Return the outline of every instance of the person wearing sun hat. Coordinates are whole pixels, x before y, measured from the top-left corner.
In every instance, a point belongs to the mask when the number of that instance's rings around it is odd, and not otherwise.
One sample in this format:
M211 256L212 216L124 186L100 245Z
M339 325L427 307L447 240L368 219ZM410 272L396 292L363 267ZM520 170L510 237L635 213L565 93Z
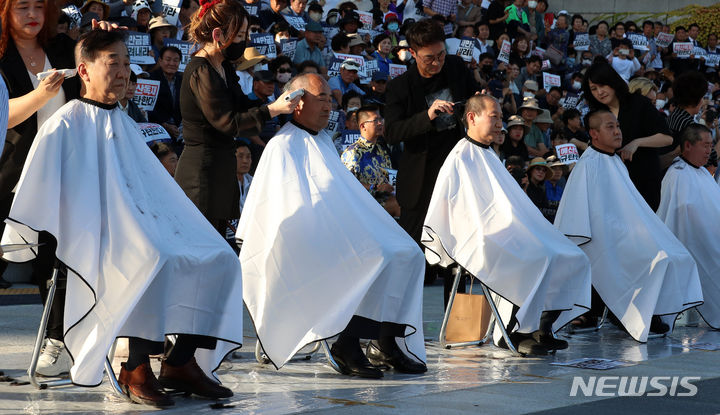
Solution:
M101 0L87 0L80 10L83 15L89 12L95 13L101 18L97 20L105 20L109 18L110 12L110 7L105 3Z
M528 151L523 138L529 130L529 128L525 123L524 119L518 115L514 115L509 118L506 126L507 134L502 147L503 155L507 158L514 156L519 156L525 161L529 159Z
M548 151L548 149L544 142L542 132L534 123L535 120L542 111L536 98L526 97L518 110L520 115L524 120L529 129L524 138L525 143L528 148L529 155L533 157L543 157Z
M545 181L553 175L553 171L547 164L544 158L540 157L536 157L531 160L526 172L528 179L528 183L526 189L525 189L528 196L531 200L549 221L546 213L549 206L545 188Z
M160 51L164 46L164 39L174 39L177 34L177 27L169 23L164 16L158 16L152 18L149 23L148 30L151 40L151 46L154 53L156 61L160 58Z
M546 196L548 201L548 209L545 215L551 223L554 221L566 182L565 174L566 174L568 170L566 165L559 160L557 156L553 155L546 158L546 163L553 173L546 176L545 187Z

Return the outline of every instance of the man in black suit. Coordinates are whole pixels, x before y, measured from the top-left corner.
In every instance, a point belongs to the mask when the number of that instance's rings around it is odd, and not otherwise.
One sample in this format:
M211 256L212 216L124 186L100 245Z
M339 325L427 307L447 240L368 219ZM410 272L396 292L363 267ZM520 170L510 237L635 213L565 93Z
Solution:
M160 87L156 104L153 110L149 112L148 117L150 122L161 124L168 132L171 136L173 140L177 140L180 133L179 127L182 121L179 102L180 92L180 87L182 83L182 73L177 71L182 57L182 53L178 48L171 46L166 46L160 50L160 56L158 62L159 68L150 74L150 79L160 81Z
M397 199L402 209L399 223L419 245L422 227L439 170L450 151L464 135L464 129L456 113L461 117L463 110L457 103L462 102L480 90L461 58L446 55L443 27L434 21L425 18L412 26L406 35L415 63L403 74L392 80L387 87L385 112L386 140L391 145L404 143L397 179Z

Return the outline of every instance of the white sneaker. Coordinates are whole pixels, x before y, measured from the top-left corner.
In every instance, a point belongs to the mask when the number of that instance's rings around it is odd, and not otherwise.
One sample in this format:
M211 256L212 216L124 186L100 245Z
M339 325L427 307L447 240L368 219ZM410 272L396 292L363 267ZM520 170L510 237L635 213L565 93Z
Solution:
M53 377L69 373L72 363L70 356L66 349L62 341L48 338L42 351L37 364L36 373L43 376Z

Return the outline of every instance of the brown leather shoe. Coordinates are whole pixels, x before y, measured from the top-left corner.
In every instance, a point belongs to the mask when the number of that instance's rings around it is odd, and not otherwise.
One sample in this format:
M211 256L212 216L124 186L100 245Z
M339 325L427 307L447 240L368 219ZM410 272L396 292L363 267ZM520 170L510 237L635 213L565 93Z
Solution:
M159 407L170 406L174 405L173 399L164 391L162 386L151 370L149 363L143 363L131 371L126 370L125 363L122 363L118 383L125 394L134 402Z
M197 364L194 357L189 362L182 366L172 366L163 361L161 367L161 371L158 381L167 389L172 389L195 394L200 396L215 399L233 397L233 392L207 376Z

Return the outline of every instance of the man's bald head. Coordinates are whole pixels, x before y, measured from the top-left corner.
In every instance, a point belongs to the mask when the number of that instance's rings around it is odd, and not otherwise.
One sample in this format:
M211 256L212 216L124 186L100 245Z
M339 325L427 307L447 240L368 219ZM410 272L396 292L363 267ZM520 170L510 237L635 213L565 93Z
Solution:
M591 140L593 146L602 151L609 153L613 153L622 146L622 134L619 123L615 115L611 112L607 110L601 109L589 113L586 117L586 123Z
M305 73L297 76L292 79L285 85L284 90L291 92L302 88L305 92L300 102L294 112L294 120L312 131L319 131L325 128L327 125L331 109L331 91L327 82L322 76L312 73Z
M472 139L483 144L488 145L494 141L501 132L502 128L502 111L499 104L495 98L489 95L483 94L479 94L471 97L467 100L463 120L467 128L467 135Z

